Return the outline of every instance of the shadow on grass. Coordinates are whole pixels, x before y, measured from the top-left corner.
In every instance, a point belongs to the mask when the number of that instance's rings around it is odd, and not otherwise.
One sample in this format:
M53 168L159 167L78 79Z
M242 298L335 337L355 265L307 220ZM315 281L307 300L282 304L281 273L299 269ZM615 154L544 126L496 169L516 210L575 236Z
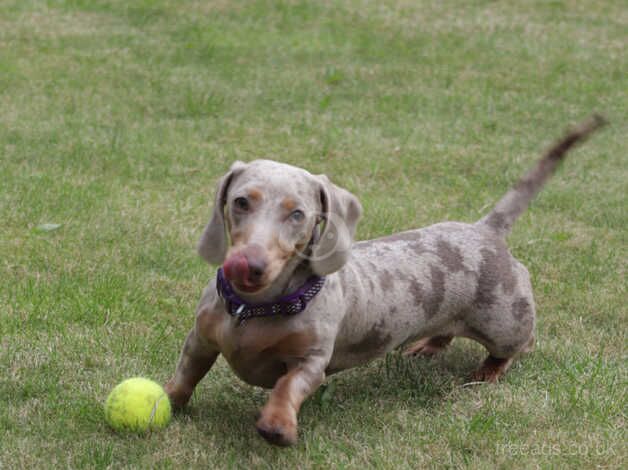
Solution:
M369 429L369 436L376 436L385 424L381 420L381 415L409 409L413 414L442 407L445 402L454 399L453 394L485 355L474 348L471 352L468 344L460 343L436 359L406 358L396 351L365 366L340 373L329 378L323 386L309 399L304 403L299 416L301 438L297 447L322 439L326 441L348 438L355 429ZM214 437L211 444L219 451L251 457L267 452L268 445L258 436L254 426L257 413L266 401L268 391L242 383L232 374L227 374L223 364L215 377L197 391L190 405L177 413L175 420L184 426L193 426L200 436Z
M377 403L393 406L399 400L416 407L429 408L436 405L456 387L467 380L470 373L479 363L484 354L475 349L469 351L468 345L460 343L436 358L404 357L398 350L365 366L343 372L328 379L328 383L334 385L334 397L326 402L321 398L324 390L316 393L310 402L323 409L336 403L348 408L352 407Z

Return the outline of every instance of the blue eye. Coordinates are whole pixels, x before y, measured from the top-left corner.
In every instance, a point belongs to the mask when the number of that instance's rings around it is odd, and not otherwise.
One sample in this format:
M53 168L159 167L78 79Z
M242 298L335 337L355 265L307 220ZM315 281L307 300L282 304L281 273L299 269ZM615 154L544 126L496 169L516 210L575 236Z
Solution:
M290 218L294 221L296 222L300 222L304 220L305 216L302 210L295 210L290 214Z

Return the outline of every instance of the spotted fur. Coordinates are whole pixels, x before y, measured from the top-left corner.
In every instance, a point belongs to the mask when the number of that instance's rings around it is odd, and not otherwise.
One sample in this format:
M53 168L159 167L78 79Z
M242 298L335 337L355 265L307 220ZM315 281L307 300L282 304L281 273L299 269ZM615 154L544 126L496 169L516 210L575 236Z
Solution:
M251 303L268 302L294 290L313 274L327 274L325 286L302 313L291 317L253 318L241 327L227 312L211 280L199 303L195 325L186 340L175 374L165 387L174 405L184 406L196 385L221 353L237 375L250 384L272 388L268 402L261 412L257 427L261 435L274 444L287 445L297 441L297 414L302 402L322 383L326 375L360 365L399 347L415 341L407 350L412 354L432 354L445 348L456 335L471 338L483 344L490 354L473 377L478 380L495 381L504 373L516 355L530 349L534 342L535 306L528 270L510 254L503 238L569 149L602 123L598 118L576 129L550 149L534 169L509 191L488 215L475 224L447 222L350 245L362 209L356 197L330 183L325 176L315 176L299 168L266 160L235 164L219 183L214 211L199 244L199 253L209 261L220 263L235 250L249 250L269 267L261 278L265 286L257 293L238 293ZM289 211L300 208L309 214L300 227L281 232ZM233 211L233 196L250 197L252 209L245 214ZM328 253L328 259L311 262L308 257ZM345 227L332 226L333 217L342 221Z

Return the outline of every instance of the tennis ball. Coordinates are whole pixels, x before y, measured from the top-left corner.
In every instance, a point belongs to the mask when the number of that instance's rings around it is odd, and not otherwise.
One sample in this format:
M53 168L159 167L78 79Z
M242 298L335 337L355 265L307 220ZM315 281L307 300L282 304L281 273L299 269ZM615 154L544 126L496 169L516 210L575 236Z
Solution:
M105 404L105 418L108 424L116 431L126 431L142 433L151 430L157 430L166 426L171 418L171 407L168 396L160 385L153 381L145 378L138 377L125 380L116 386L109 395Z

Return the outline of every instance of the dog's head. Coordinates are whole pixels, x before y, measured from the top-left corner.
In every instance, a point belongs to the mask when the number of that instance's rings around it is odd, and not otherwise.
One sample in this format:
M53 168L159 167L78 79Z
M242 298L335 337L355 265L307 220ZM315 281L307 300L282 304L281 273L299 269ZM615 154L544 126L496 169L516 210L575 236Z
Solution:
M201 237L198 247L199 254L210 263L223 264L224 273L236 290L247 293L261 292L271 285L287 270L294 270L301 262L308 262L314 274L325 275L340 269L348 260L355 231L362 210L358 199L347 191L334 185L323 175L313 175L300 168L267 160L257 160L250 163L236 162L218 183L213 213Z

